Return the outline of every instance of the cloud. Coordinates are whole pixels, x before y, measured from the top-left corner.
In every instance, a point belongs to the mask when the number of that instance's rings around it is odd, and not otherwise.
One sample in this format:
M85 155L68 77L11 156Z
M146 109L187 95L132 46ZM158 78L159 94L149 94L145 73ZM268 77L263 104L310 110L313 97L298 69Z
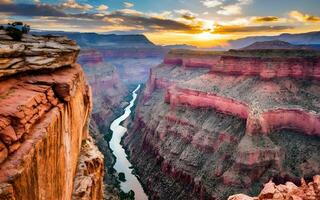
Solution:
M108 10L109 7L106 5L103 4L101 5L96 9L99 11L104 11Z
M131 8L135 5L134 4L129 2L125 2L123 3L126 8Z
M39 0L34 0L34 3L39 4L42 2Z
M213 33L220 34L225 34L244 33L248 33L252 32L252 33L269 31L271 32L275 32L292 29L295 27L289 26L230 26L216 25L214 30Z
M252 16L251 21L258 23L271 22L275 22L279 21L279 17L273 16L261 16L257 17L253 17Z
M116 25L130 27L136 27L141 29L143 27L144 30L153 32L156 31L163 31L165 30L170 31L190 33L200 33L202 28L198 25L193 25L187 24L171 19L166 19L155 17L149 16L137 11L125 9L123 10L115 11L105 16L104 20L110 23L115 22L116 22Z
M203 0L201 1L204 6L208 8L212 8L222 5L223 0Z
M94 7L89 4L80 4L78 3L74 0L67 0L67 2L61 4L60 7L64 9L69 9L82 10L86 11L91 9Z
M0 2L0 13L7 14L7 15L26 16L32 16L30 17L37 16L48 16L65 17L68 15L67 14L55 7L49 5L43 4L1 4Z
M217 12L217 13L221 15L227 15L225 16L234 15L238 15L242 13L242 7L241 9L240 5L236 4L232 5L228 5L221 8L222 9Z
M0 4L12 4L14 2L11 0L0 0Z
M292 11L289 14L290 17L297 20L297 21L304 22L320 22L320 16L309 15L296 10Z
M237 0L235 3L221 6L220 8L221 9L217 11L218 14L227 16L234 15L238 15L242 14L242 7L251 3L252 3L252 0Z
M198 14L191 12L193 11L182 9L178 10L175 10L176 13L180 14L183 19L188 20L195 20L198 15Z
M170 11L164 11L160 13L153 12L149 13L146 14L151 17L161 18L163 19L171 17L172 12Z

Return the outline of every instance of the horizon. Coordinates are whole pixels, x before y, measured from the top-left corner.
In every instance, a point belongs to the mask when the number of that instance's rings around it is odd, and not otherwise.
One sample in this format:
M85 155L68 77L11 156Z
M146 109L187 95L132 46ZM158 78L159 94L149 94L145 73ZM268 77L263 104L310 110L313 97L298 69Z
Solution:
M190 45L202 48L223 47L228 45L228 41L253 36L274 36L286 33L293 34L320 31L320 11L316 8L320 8L320 2L316 0L309 0L307 4L297 0L284 0L280 1L272 0L267 2L260 0L181 0L173 2L166 0L159 2L153 2L149 0L134 0L130 1L100 0L91 1L85 0L0 0L0 24L16 21L23 21L35 29L46 31L89 32L103 34L118 34L122 35L143 34L153 43L157 45Z

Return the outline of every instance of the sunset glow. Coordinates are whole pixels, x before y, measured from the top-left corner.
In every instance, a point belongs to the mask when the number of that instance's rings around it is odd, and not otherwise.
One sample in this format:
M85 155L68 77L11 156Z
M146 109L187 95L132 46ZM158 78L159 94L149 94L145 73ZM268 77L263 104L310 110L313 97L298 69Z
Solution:
M96 0L92 1L84 0L60 0L56 1L50 0L0 0L0 24L3 24L14 21L23 21L29 24L35 29L48 30L59 30L81 32L115 33L120 34L145 34L152 42L163 45L172 44L183 44L194 45L200 47L220 46L226 44L228 40L241 38L246 36L267 35L277 35L283 33L298 33L310 31L316 31L320 29L320 15L319 11L320 3L318 0L310 0L306 3L296 0L270 0L263 3L259 3L255 0L199 0L178 1L166 0L161 1L143 0L121 1L110 1ZM276 9L273 5L277 5Z

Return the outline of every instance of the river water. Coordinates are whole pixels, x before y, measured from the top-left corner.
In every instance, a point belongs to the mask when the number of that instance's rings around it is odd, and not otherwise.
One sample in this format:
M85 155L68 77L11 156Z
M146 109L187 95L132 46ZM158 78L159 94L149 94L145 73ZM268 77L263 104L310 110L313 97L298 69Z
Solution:
M132 165L129 161L126 153L124 149L120 143L122 138L127 130L127 129L119 124L129 117L131 113L131 109L134 105L137 97L137 92L140 88L139 84L136 89L132 93L132 99L129 104L125 109L123 115L114 120L110 126L110 128L113 133L112 138L110 142L110 146L116 158L116 162L114 167L118 173L123 172L125 175L126 181L120 183L120 187L124 192L128 192L132 189L134 191L136 200L148 200L148 198L143 189L143 188L138 179L132 172Z

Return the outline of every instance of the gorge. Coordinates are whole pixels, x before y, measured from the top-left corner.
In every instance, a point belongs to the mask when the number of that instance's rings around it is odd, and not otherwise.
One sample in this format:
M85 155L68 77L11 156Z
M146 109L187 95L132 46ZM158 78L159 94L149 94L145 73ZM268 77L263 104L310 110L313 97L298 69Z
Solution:
M0 30L0 199L130 199L127 195L132 190L137 200L150 199L170 200L201 199L259 200L272 199L320 199L320 155L320 52L307 48L280 48L284 43L277 42L277 48L270 48L271 43L264 43L268 48L259 49L262 43L238 50L220 51L204 51L177 49L167 52L140 37L132 43L132 36L111 37L113 41L121 43L121 48L94 48L87 43L78 42L86 47L80 52L80 47L73 41L65 37L49 35L44 36L24 35L21 41L14 41ZM131 45L142 51L122 50ZM119 177L123 172L125 181ZM165 57L160 61L165 52Z
M311 180L314 175L319 174L320 164L318 153L320 146L319 136L320 132L319 103L320 86L319 80L320 55L318 51L294 49L256 49L252 50L232 50L224 52L215 52L180 50L172 50L165 57L163 63L152 69L143 94L140 98L132 128L125 140L125 145L130 150L131 162L137 167L137 172L151 199L225 199L236 193L244 193L252 195L258 195L264 184L272 178L278 184L292 181L299 185L301 177Z
M116 158L116 161L114 165L115 170L119 173L124 173L125 177L125 181L122 181L120 184L122 190L127 193L131 190L135 193L135 199L147 200L148 198L143 189L137 177L133 173L133 166L127 158L128 156L125 151L121 144L121 140L122 140L124 135L128 130L124 127L120 125L120 124L129 117L131 113L131 109L134 105L135 101L137 97L137 92L140 88L139 84L132 93L132 99L129 104L125 109L124 114L119 117L111 123L110 128L112 132L112 138L110 142L110 147L112 151Z

